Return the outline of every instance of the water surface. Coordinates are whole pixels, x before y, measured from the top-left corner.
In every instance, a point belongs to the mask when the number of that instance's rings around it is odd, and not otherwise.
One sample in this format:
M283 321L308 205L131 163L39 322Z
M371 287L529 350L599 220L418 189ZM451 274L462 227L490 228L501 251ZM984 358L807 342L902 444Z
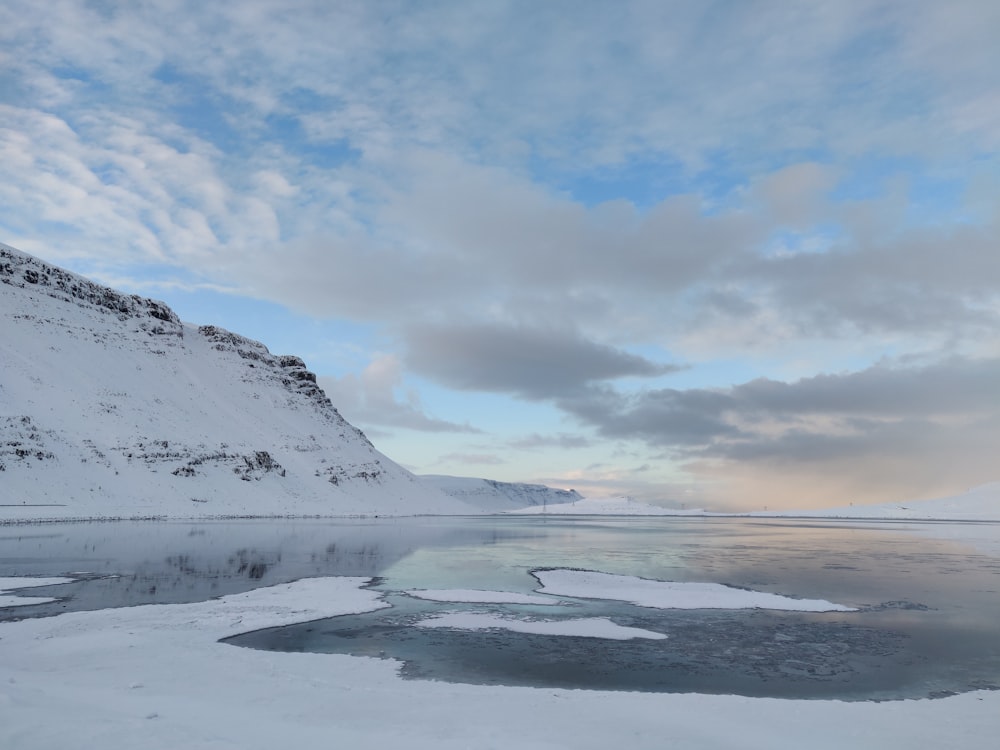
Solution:
M193 601L316 575L369 575L392 608L235 636L229 643L260 648L354 654L400 659L403 677L487 684L863 700L937 696L1000 685L1000 562L995 547L967 545L960 525L697 518L478 517L352 520L51 524L0 528L0 575L76 575L77 582L23 593L63 598L50 604L0 609L0 619L49 615L68 610ZM858 608L858 613L804 613L751 610L654 610L620 602L561 597L561 606L470 604L424 601L404 594L411 589L484 589L528 593L538 586L530 571L548 567L579 568L667 581L708 581L800 598L818 598ZM607 617L618 624L667 634L666 640L613 641L592 638L417 628L413 623L435 614L459 611L544 619ZM980 538L1000 537L1000 526L979 526Z

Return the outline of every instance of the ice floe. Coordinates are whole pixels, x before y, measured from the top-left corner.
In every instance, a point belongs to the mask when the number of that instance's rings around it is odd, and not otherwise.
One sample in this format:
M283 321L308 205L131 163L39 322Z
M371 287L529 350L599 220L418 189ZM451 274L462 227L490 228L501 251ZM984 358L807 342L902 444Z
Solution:
M755 608L777 610L822 612L831 611L854 611L853 608L823 600L811 599L798 599L780 595L736 588L715 583L657 581L643 578L592 571L562 569L534 570L534 575L541 585L540 593L591 599L601 599L630 602L639 606L661 609L736 609Z
M558 600L550 597L510 592L464 589L421 589L405 591L407 595L421 599L433 601L455 603L513 604L538 605L557 605L562 603Z
M31 588L75 582L73 578L57 577L42 578L36 577L0 577L0 608L43 604L55 601L55 597L39 597L9 596L10 592L26 588Z
M434 616L417 622L415 626L429 628L446 628L466 630L478 630L501 629L521 633L547 635L599 638L615 640L625 640L640 638L657 640L667 638L665 634L643 629L618 625L608 618L580 618L560 620L541 620L507 617L484 613L455 612Z

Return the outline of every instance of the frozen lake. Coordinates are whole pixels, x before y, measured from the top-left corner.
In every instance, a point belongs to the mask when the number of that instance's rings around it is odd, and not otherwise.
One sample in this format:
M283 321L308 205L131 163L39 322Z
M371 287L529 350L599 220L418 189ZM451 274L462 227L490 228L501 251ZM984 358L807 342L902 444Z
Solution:
M19 592L23 596L58 597L51 602L0 609L0 619L45 616L71 610L196 601L311 576L370 575L392 608L254 632L229 639L230 643L261 648L390 657L401 660L403 677L467 683L857 700L926 697L1000 686L1000 563L997 525L978 525L973 535L995 543L969 545L967 529L955 524L876 523L714 518L435 518L410 519L104 523L50 524L0 528L0 576L72 576L76 582ZM592 571L658 581L712 583L799 599L820 599L858 611L808 612L754 609L676 609L641 606L613 598L613 586L597 598L552 594L548 603L538 601L536 571L555 568ZM561 624L603 622L659 636L622 639L558 634ZM413 595L431 589L438 599L470 599L469 590L503 592L516 603L440 601ZM516 625L475 629L461 626L473 621ZM541 622L550 623L537 632L518 632Z

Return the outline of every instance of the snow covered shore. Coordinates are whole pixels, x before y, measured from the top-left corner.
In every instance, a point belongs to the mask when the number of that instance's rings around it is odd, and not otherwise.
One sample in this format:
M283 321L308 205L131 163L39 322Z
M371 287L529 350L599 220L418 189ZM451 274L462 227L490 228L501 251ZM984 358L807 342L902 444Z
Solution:
M688 747L693 748L905 748L981 747L1000 730L1000 692L974 692L938 700L861 703L760 699L726 696L648 694L475 686L401 680L394 661L349 656L255 651L218 642L221 637L258 628L378 608L383 605L358 577L305 580L195 604L144 606L79 613L0 624L0 746L12 750L61 750L72 747L126 749L323 747L494 748L603 748L625 742L632 748Z
M969 490L957 495L941 498L875 505L861 505L809 511L798 511L793 514L798 517L909 520L1000 521L1000 482L992 482ZM773 513L755 513L751 515L760 516L792 515L788 512Z
M874 505L853 505L814 510L783 510L742 513L726 513L712 512L701 509L677 509L653 505L628 497L612 497L582 498L577 501L545 506L536 506L510 511L516 514L654 516L745 516L778 518L782 517L925 521L933 520L970 521L1000 521L1000 482L995 482L970 489L964 493L943 498Z
M636 516L658 516L701 515L705 512L701 510L680 510L653 505L624 496L583 498L574 501L556 504L538 505L507 511L514 514L539 515L607 515Z

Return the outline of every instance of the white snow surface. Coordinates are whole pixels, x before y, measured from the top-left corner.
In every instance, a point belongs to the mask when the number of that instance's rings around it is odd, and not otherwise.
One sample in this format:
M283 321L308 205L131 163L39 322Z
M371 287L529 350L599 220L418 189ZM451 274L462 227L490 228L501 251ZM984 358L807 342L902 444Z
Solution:
M443 475L418 475L419 479L483 512L492 513L504 511L515 511L523 508L534 509L559 507L582 500L581 496L574 490L559 489L537 484L501 482L491 479L459 477Z
M485 613L453 612L430 617L414 623L417 627L434 628L445 628L465 630L482 630L501 629L519 633L597 638L613 640L629 640L638 638L660 640L668 637L664 634L643 629L618 625L608 618L601 617L552 620L518 618Z
M774 610L821 612L834 611L856 611L852 608L822 600L793 598L769 593L745 590L714 583L684 582L667 582L601 572L565 569L553 569L532 572L541 585L538 592L554 595L630 602L638 606L660 609L737 609L754 608Z
M969 489L966 493L941 498L874 505L861 505L818 510L774 513L765 512L752 514L761 516L792 515L802 517L911 520L1000 521L1000 482L992 482Z
M361 588L364 578L326 578L300 581L197 604L149 605L0 623L0 746L8 750L60 750L89 747L116 750L234 749L271 750L277 747L406 747L412 750L491 748L604 750L625 744L635 750L669 747L764 750L823 750L905 748L911 750L989 747L1000 730L1000 692L978 691L938 700L883 702L798 701L690 694L652 694L466 685L400 680L395 661L339 655L267 652L219 644L218 638L256 628L379 608L376 592Z
M10 592L25 588L31 588L68 583L72 583L75 579L59 577L39 578L15 577L0 577L0 608L31 605L48 603L57 599L50 597L7 596Z
M563 603L551 597L509 592L468 589L419 589L406 591L407 595L425 600L455 603L484 603L507 604L543 605L558 605Z
M796 509L742 513L728 513L707 511L703 509L678 509L652 505L627 496L582 498L572 502L544 507L535 506L509 511L518 514L557 514L639 516L746 516L776 518L790 517L799 518L823 518L932 521L936 520L1000 522L1000 482L992 482L950 497L873 505L852 505L816 510L800 510Z
M661 507L640 501L628 496L616 496L612 497L588 497L553 505L527 507L508 511L515 514L608 515L631 516L658 516L701 515L705 511L697 510L680 510Z
M378 452L362 433L342 418L298 357L272 355L263 344L215 327L185 324L163 303L117 292L0 244L0 516L0 521L63 518L171 517L178 518L256 515L378 515L461 514L479 511L420 480Z

